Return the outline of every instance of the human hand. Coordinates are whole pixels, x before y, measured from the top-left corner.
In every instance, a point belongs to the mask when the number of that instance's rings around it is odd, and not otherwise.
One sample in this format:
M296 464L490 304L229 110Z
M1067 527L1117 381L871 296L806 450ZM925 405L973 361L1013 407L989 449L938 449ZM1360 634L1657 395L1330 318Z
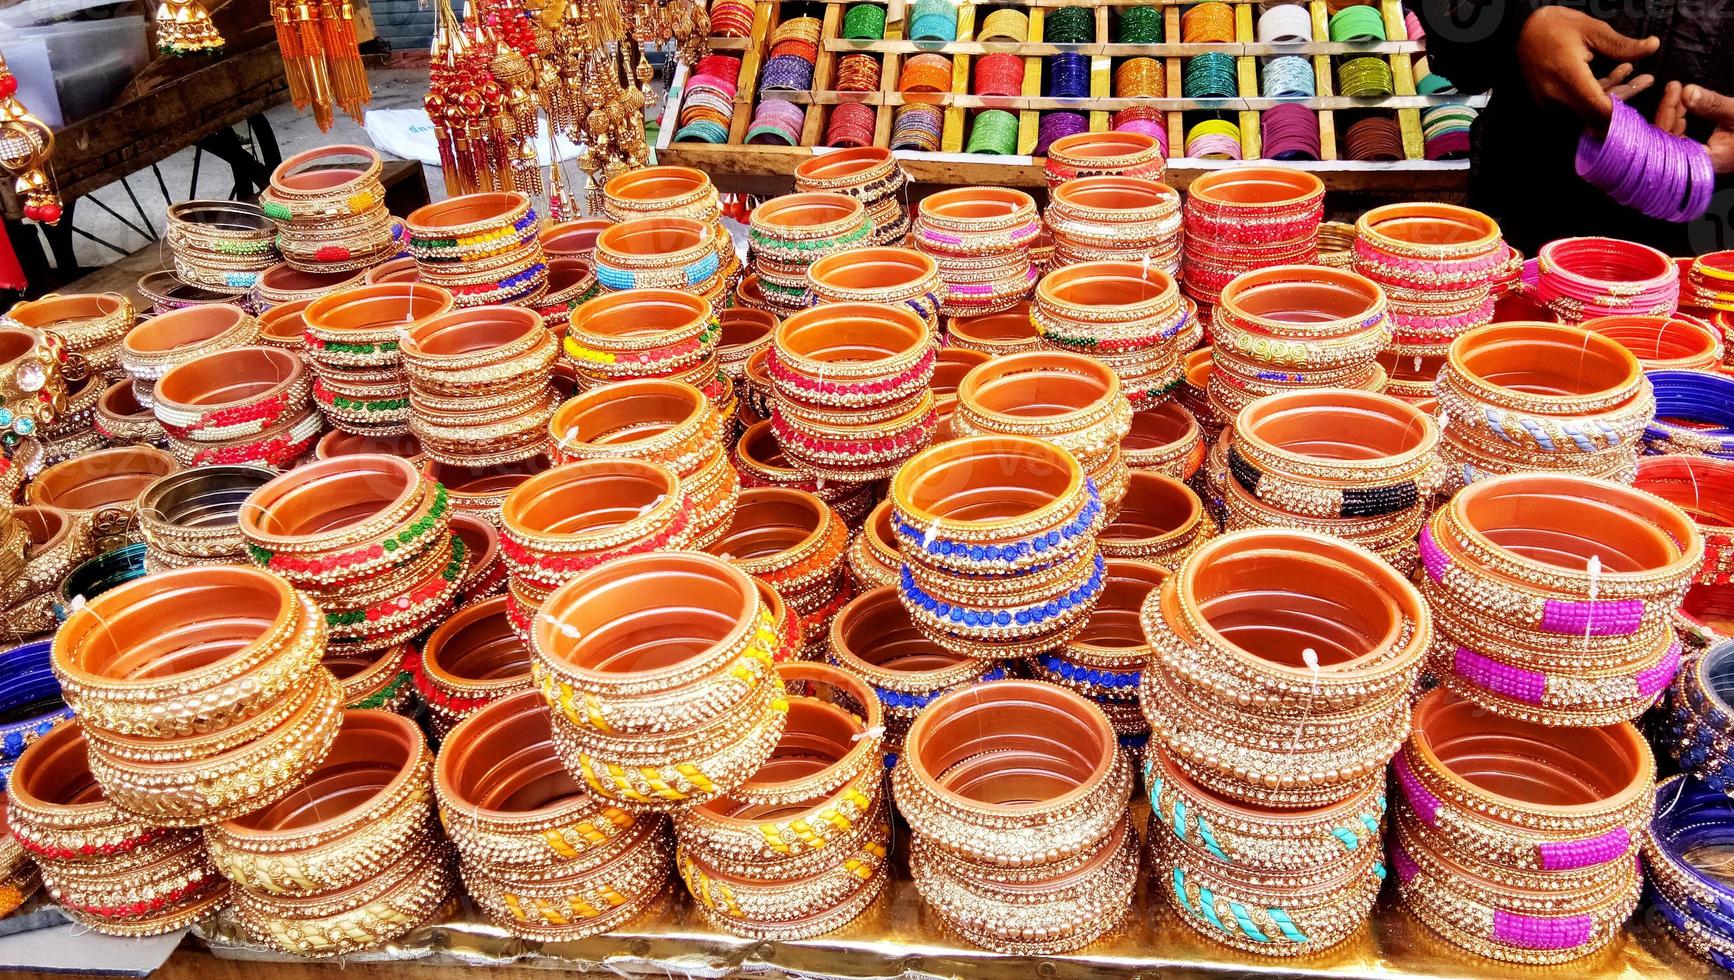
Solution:
M1685 107L1692 115L1710 120L1716 127L1706 144L1709 150L1716 173L1721 174L1734 172L1734 99L1697 85L1691 85L1684 88L1682 98Z
M1577 10L1559 6L1545 6L1533 13L1523 27L1517 46L1518 61L1534 98L1539 102L1564 107L1589 122L1604 122L1612 115L1612 90L1623 84L1635 85L1645 77L1624 82L1633 71L1629 63L1655 53L1660 43L1657 37L1636 39L1620 34L1607 24ZM1589 67L1597 55L1623 63L1609 76L1615 83L1604 87ZM1653 83L1653 77L1641 87Z

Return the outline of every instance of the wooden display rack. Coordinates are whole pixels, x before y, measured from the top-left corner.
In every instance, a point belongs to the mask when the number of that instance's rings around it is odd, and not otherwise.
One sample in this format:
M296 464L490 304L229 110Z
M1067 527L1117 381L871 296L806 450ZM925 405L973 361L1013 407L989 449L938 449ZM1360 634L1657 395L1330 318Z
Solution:
M737 177L790 174L801 159L821 152L832 106L855 101L876 109L875 145L888 146L896 108L908 102L936 103L944 108L940 152L896 151L917 182L1041 185L1043 159L1033 156L1041 112L1059 110L1085 112L1091 132L1108 130L1115 111L1140 104L1164 111L1169 138L1171 182L1183 188L1197 174L1235 164L1183 157L1186 132L1201 118L1217 115L1238 123L1244 160L1261 158L1261 111L1292 100L1316 110L1320 125L1320 161L1290 164L1321 173L1333 187L1372 191L1460 192L1466 184L1467 161L1425 161L1420 114L1428 106L1452 103L1484 106L1486 97L1417 95L1414 62L1425 43L1408 39L1400 0L1378 0L1389 41L1263 44L1256 40L1257 0L1228 0L1236 9L1236 40L1226 44L1179 43L1182 10L1197 0L1099 0L1094 4L1095 40L1080 45L1044 42L1044 14L1055 7L1079 5L1071 0L959 1L957 39L946 43L907 40L907 19L913 0L757 0L751 38L713 38L713 51L740 54L742 61L728 145L673 141L687 73L676 72L656 146L659 160L707 169L726 187ZM812 91L775 94L806 109L800 147L745 145L771 31L786 16L818 16L822 25ZM1394 164L1341 160L1344 115L1365 111L1394 112L1402 134L1405 159ZM1212 50L1237 58L1238 97L1198 99L1180 96L1186 59ZM1281 55L1301 55L1313 61L1317 95L1307 100L1269 99L1259 93L1262 60ZM1394 95L1377 99L1354 99L1336 95L1336 66L1346 58L1376 55L1390 60ZM972 114L987 107L1016 112L1019 120L1017 156L964 154ZM1026 59L1023 93L1016 97L974 95L970 90L975 58L995 52L1017 53ZM1121 99L1112 95L1113 70L1119 61L1136 55L1162 60L1169 96L1155 99ZM1070 51L1091 57L1090 97L1056 98L1041 95L1043 58ZM952 59L951 92L902 94L897 89L902 60L921 52L941 53ZM1122 44L1113 40L1118 7L1164 6L1164 44ZM881 60L880 85L876 92L840 92L835 89L837 60L854 51L874 54ZM1029 17L1028 39L1021 43L977 40L975 28L986 11L1003 6L1019 6ZM856 2L882 3L887 11L884 38L869 42L841 38L842 13ZM1329 11L1325 0L1308 0L1315 38L1328 38Z

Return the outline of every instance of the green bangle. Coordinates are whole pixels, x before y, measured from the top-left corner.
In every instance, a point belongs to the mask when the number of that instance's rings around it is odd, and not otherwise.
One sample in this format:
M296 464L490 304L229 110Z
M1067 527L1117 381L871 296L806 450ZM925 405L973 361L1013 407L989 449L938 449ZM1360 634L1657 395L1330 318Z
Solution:
M876 3L857 3L847 8L843 18L843 38L850 40L877 40L883 37L886 20L886 9Z
M1387 40L1382 16L1376 7L1358 5L1344 8L1330 17L1329 32L1332 42L1351 42L1382 41Z
M986 109L976 115L965 152L974 154L1013 155L1016 151L1019 121L1011 112L997 109Z
M1454 92L1454 87L1450 80L1436 74L1428 74L1420 79L1416 84L1417 92L1423 95L1430 95Z
M1348 60L1339 65L1338 74L1342 95L1351 98L1370 98L1387 97L1393 94L1393 75L1390 65L1383 57L1367 56Z
M1073 6L1055 8L1047 13L1044 23L1043 38L1046 43L1060 44L1064 43L1075 44L1090 43L1094 41L1094 8Z
M1165 30L1161 7L1150 6L1124 7L1120 14L1118 43L1155 44L1163 43Z

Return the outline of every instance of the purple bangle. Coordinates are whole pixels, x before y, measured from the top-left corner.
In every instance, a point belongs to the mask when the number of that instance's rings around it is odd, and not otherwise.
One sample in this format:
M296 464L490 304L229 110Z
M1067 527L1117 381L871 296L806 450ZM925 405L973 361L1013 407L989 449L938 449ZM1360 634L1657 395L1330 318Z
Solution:
M1045 155L1049 146L1058 139L1088 131L1088 122L1084 114L1070 111L1052 111L1041 114L1037 141L1033 151L1035 156Z

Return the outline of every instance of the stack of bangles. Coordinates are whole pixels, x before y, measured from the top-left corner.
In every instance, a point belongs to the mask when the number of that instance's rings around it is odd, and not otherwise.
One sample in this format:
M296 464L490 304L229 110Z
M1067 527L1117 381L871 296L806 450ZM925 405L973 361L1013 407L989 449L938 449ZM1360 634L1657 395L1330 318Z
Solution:
M1212 370L1206 392L1214 415L1230 423L1250 402L1268 394L1323 387L1378 391L1384 387L1384 372L1375 360L1390 336L1386 297L1378 285L1349 270L1280 266L1241 274L1223 287L1213 326Z
M830 621L849 598L843 571L848 529L839 516L817 496L798 489L765 487L742 490L732 520L722 535L707 545L706 550L741 569L772 588L794 617L797 626L794 653L802 659L821 659L830 634Z
M765 311L737 306L722 310L718 315L719 337L717 352L720 373L729 376L737 391L745 395L748 388L746 368L751 357L770 346L773 332L780 321L775 315ZM743 400L742 408L747 407Z
M1182 40L1188 44L1230 44L1236 42L1234 9L1228 3L1209 0L1186 7L1181 16Z
M655 550L674 550L690 546L693 528L691 504L674 472L663 464L637 459L595 459L565 464L536 475L509 491L503 504L501 548L509 579L506 613L510 627L527 643L536 612L552 591L582 572L625 555ZM573 522L569 515L580 500L598 516L584 523Z
M705 919L723 932L750 937L791 940L832 932L856 918L872 904L890 878L891 808L885 794L882 708L871 686L854 675L828 664L791 663L777 667L776 683L787 688L787 722L773 760L725 798L680 811L673 817L677 836L676 867Z
M520 307L488 306L455 310L423 321L408 333L401 347L412 400L410 428L429 457L447 464L476 467L531 459L545 452L547 427L558 400L550 382L552 367L559 355L559 345L538 314Z
M607 218L618 224L641 218L690 218L704 223L710 230L710 239L717 254L721 279L716 288L726 290L739 275L739 260L732 239L722 224L722 207L718 191L705 172L696 169L673 166L655 166L630 170L611 179L604 185L603 208ZM633 247L610 238L611 251L628 256L653 254L667 247ZM591 235L589 260L595 261L595 254L601 247L601 233L606 228L597 228Z
M796 192L842 193L861 201L873 229L871 243L876 246L904 246L911 220L904 203L908 177L901 165L888 149L868 146L837 153L818 155L797 165L794 175Z
M951 90L953 69L951 60L945 55L924 52L912 55L903 64L898 76L898 91L904 94L929 93L945 93Z
M1734 460L1734 377L1700 370L1649 371L1646 376L1654 388L1656 402L1655 419L1646 426L1643 435L1644 453L1655 455L1688 455Z
M1337 67L1339 95L1348 98L1361 98L1372 99L1388 97L1394 93L1393 71L1389 60L1380 56L1360 56L1341 61Z
M1182 252L1181 195L1171 187L1152 179L1119 175L1095 175L1070 179L1050 192L1050 204L1044 217L1054 240L1054 268L1085 262L1112 260L1143 263L1172 277L1178 275Z
M825 135L825 146L843 148L872 147L878 111L876 107L864 103L844 102L832 107Z
M1639 461L1635 487L1669 501L1685 511L1697 525L1705 541L1704 558L1683 601L1675 623L1677 632L1689 649L1699 649L1734 635L1734 461L1706 457L1680 456L1646 456Z
M1112 117L1112 132L1129 133L1150 137L1156 144L1159 156L1165 159L1170 151L1165 112L1153 106L1145 105L1135 105L1116 111Z
M1181 481L1190 480L1204 462L1206 448L1201 428L1189 410L1174 399L1147 411L1134 414L1129 432L1122 440L1122 457L1132 471L1146 470L1160 473Z
M24 538L23 569L0 583L0 615L18 635L29 636L52 632L58 623L54 610L57 588L73 570L96 553L90 534L91 520L86 516L53 507L29 506L12 509L11 527L5 536L19 535ZM4 699L0 697L0 718L5 716ZM0 765L7 761L0 747Z
M1232 99L1239 95L1236 58L1231 55L1220 52L1205 52L1186 59L1185 72L1182 81L1182 95L1188 99Z
M533 308L542 318L547 330L556 337L564 335L573 309L601 293L592 260L572 257L549 257L547 261L548 269L547 290Z
M1033 437L1049 441L1071 454L1099 493L1105 519L1112 520L1124 495L1129 473L1119 446L1130 429L1133 410L1115 371L1103 361L1084 353L1049 349L1001 356L969 371L957 389L958 406L950 421L953 435L993 435Z
M753 24L754 8L750 0L717 0L709 8L711 35L717 37L733 37L742 38L750 36Z
M581 460L636 459L659 463L670 467L688 504L670 503L690 509L692 547L700 549L723 534L732 518L741 483L727 456L728 419L698 389L688 384L666 380L640 379L596 387L564 403L549 424L551 454L558 464Z
M799 17L781 22L771 33L769 51L760 74L759 95L762 101L757 115L763 115L767 103L785 103L780 99L768 98L774 92L805 92L812 88L821 30L820 20L813 17ZM799 144L799 126L794 130Z
M392 456L361 454L322 459L279 476L250 494L239 518L251 562L284 578L320 606L332 653L370 654L392 649L425 631L448 615L467 562L468 549L451 531L451 503L444 487L422 476L408 461Z
M369 277L379 266L364 271L343 271L327 273L309 273L296 269L285 262L279 262L260 272L253 293L254 304L261 315L281 305L310 301L336 290L370 281ZM407 262L409 269L414 269L413 259Z
M1435 645L1432 671L1452 692L1498 714L1546 725L1602 725L1635 718L1652 705L1673 678L1683 652L1672 621L1704 555L1704 537L1681 509L1662 499L1611 482L1570 475L1521 474L1485 480L1465 488L1435 514L1421 534L1422 588L1433 610L1441 641ZM1534 541L1550 541L1546 560L1532 557ZM1582 535L1585 527L1597 528L1594 542Z
M1058 649L1040 654L1030 662L1031 677L1071 690L1095 703L1111 723L1122 746L1130 748L1144 745L1151 731L1138 703L1138 684L1150 653L1137 618L1145 600L1169 576L1169 570L1155 562L1108 558L1106 562L1106 579L1102 594L1082 631Z
M1148 562L1166 569L1175 568L1218 532L1215 517L1208 516L1196 492L1180 478L1152 469L1132 470L1119 515L1104 527L1098 538L1098 548L1106 558ZM1134 421L1149 418L1158 413L1139 413ZM1202 446L1200 442L1197 456L1202 459ZM1163 409L1181 410L1176 404Z
M443 288L421 283L390 283L343 290L314 301L302 311L306 342L305 355L316 376L312 395L332 427L350 434L384 436L407 432L410 415L409 386L400 346L402 336L421 322L452 310L455 298Z
M459 307L506 304L532 304L546 289L547 268L540 240L540 219L528 196L512 191L464 195L416 209L405 221L410 237L410 251L416 260L420 282L448 289Z
M718 369L716 350L720 330L709 303L703 297L671 289L657 288L608 293L577 306L570 316L562 349L576 370L581 388L587 389L614 381L649 378L684 382L698 388L712 404L723 410L733 401L732 387Z
M740 269L731 250L726 256L720 250L719 239L732 241L721 227L695 216L638 217L609 226L598 235L592 263L601 293L681 290L713 310L722 307L731 276ZM568 325L578 318L588 302L572 310Z
M1403 160L1405 156L1401 129L1396 120L1389 115L1371 114L1349 126L1343 135L1343 146L1349 160L1372 162L1393 162Z
M1727 912L1734 898L1727 883L1719 875L1715 856L1724 844L1729 824L1734 823L1734 801L1720 788L1681 774L1662 781L1656 788L1655 813L1644 841L1644 866L1650 885L1648 896L1672 936L1692 954L1723 970L1734 968L1734 918Z
M1052 111L1042 113L1039 120L1037 141L1032 151L1035 155L1043 156L1049 153L1053 144L1059 140L1088 132L1088 118L1085 113L1069 111Z
M780 447L770 418L771 409L766 405L764 419L746 427L734 444L729 455L743 487L781 487L805 490L825 501L851 529L859 528L877 500L877 486L871 483L856 483L817 479L810 472L796 466ZM754 356L755 361L768 360L769 350ZM767 375L765 382L767 390L773 388Z
M247 563L246 545L239 528L239 513L248 497L272 478L271 471L255 465L206 465L173 473L151 482L140 495L138 503L138 522L147 546L146 565L151 572L195 565Z
M1576 159L1577 174L1621 204L1655 220L1682 223L1695 221L1708 211L1716 185L1715 170L1708 147L1691 138L1670 133L1653 125L1623 100L1615 97L1605 138L1599 140L1588 132L1580 138Z
M1132 57L1123 61L1115 68L1113 89L1116 98L1163 98L1166 94L1166 78L1162 61L1153 57Z
M1161 181L1165 172L1165 142L1152 135L1138 132L1113 131L1074 134L1057 139L1048 149L1044 166L1044 174L1050 192L1068 181L1088 176L1115 175Z
M491 702L464 719L445 737L435 763L434 788L443 823L457 851L465 889L489 920L515 937L552 942L581 938L612 929L651 907L667 889L672 851L667 819L661 814L633 814L588 792L578 776L568 772L555 749L549 710L540 692L528 690Z
M533 624L534 672L551 717L554 746L567 771L581 777L594 797L633 812L672 812L729 797L770 758L784 731L790 705L773 663L779 644L774 617L751 576L707 554L666 552L625 556L581 574L551 594ZM647 650L622 623L653 622L664 643Z
M773 145L800 146L807 110L792 102L778 98L763 98L755 109L746 136L746 143L758 145Z
M1004 52L984 55L977 60L974 73L973 95L1017 97L1022 94L1026 64L1022 56ZM1001 12L1016 12L1011 8L1001 8Z
M931 382L935 359L927 321L908 307L851 302L821 305L790 316L777 328L767 366L774 386L772 429L783 453L792 464L820 480L859 484L888 478L931 440L936 423Z
M1582 328L1614 340L1633 354L1646 372L1716 372L1722 364L1726 353L1722 333L1707 322L1685 314L1670 316L1621 316L1603 317L1584 322Z
M1187 133L1185 156L1192 159L1242 160L1241 131L1234 123L1220 119L1207 119L1193 126Z
M1114 37L1115 43L1130 44L1161 44L1165 38L1165 26L1162 6L1143 5L1118 8L1118 22Z
M685 99L682 104L675 141L694 141L719 144L727 142L733 115L741 64L740 57L718 53L707 55L699 60L687 82Z
M1038 275L1030 259L1030 249L1043 229L1034 200L1026 192L1004 187L974 187L946 190L922 198L913 230L914 246L936 259L945 288L940 312L948 316L1001 312L1027 299Z
M470 512L461 511L454 513L452 524L453 534L464 543L466 554L465 570L459 581L459 590L454 602L460 608L486 598L504 594L507 584L506 567L503 559L497 519L490 520Z
M911 874L927 905L966 940L1002 953L1044 955L1079 949L1115 928L1129 912L1139 866L1136 841L1127 812L1133 778L1131 767L1106 716L1091 701L1055 685L1009 679L950 691L931 702L910 728L891 780L898 809L912 827ZM1017 802L1005 802L989 787L1041 772Z
M949 0L916 0L908 14L908 36L911 40L921 42L950 42L956 40L958 11L956 5Z
M139 323L124 335L120 353L120 363L130 378L133 393L141 408L150 409L156 381L172 367L219 351L255 344L259 335L259 321L241 308L228 304L209 304L165 313ZM31 415L14 404L9 406L15 418L8 424L17 432L17 419ZM61 372L50 372L50 381L62 380ZM52 391L52 383L42 390ZM42 419L44 425L53 418Z
M1391 855L1400 901L1415 917L1449 942L1482 957L1523 965L1548 965L1578 960L1616 940L1639 898L1643 879L1637 859L1656 801L1654 757L1641 735L1628 723L1589 728L1553 728L1491 715L1441 689L1423 696L1415 708L1414 730L1393 767L1397 787Z
M842 55L837 61L834 87L836 91L870 93L879 91L882 67L880 60L875 54L858 52Z
M250 346L212 353L173 367L156 384L153 410L168 436L170 450L182 466L253 464L282 472L309 454L323 427L323 420L311 403L312 377L300 356L277 348Z
M1470 483L1494 474L1518 472L1574 473L1629 483L1642 445L1640 438L1657 413L1653 388L1630 353L1611 339L1570 326L1536 323L1496 323L1470 331L1453 342L1435 388L1443 432L1441 455L1452 466L1452 483Z
M1261 113L1262 156L1267 159L1288 161L1293 160L1319 160L1321 153L1320 119L1312 109L1294 103L1285 103L1273 107Z
M1019 123L1017 115L1007 110L987 108L976 112L970 123L968 139L965 146L965 152L972 154L1005 156L1016 153L1019 133Z
M1105 517L1103 504L1074 457L1054 444L1027 436L963 437L917 454L892 480L893 524L903 555L898 594L922 634L947 651L985 659L1025 656L1052 649L1076 635L1083 627L1104 585L1105 567L1093 540ZM1019 472L1020 485L1008 486L1000 473ZM974 513L1002 515L993 519L975 518Z
M1316 79L1311 62L1302 55L1283 55L1268 59L1264 64L1261 75L1261 90L1265 99L1313 98L1316 93Z
M898 107L894 112L890 148L894 150L909 150L935 153L940 147L943 122L943 111L939 106L921 103L907 103Z
M1734 641L1723 639L1707 650L1696 655L1685 664L1658 709L1651 730L1653 741L1676 762L1686 778L1724 796L1734 783L1734 707L1730 707L1730 695L1734 693L1730 664L1734 654Z
M1713 314L1734 311L1734 251L1717 251L1698 256L1692 260L1682 286L1681 307L1707 317Z
M176 932L212 914L228 904L229 884L210 862L200 829L167 829L129 814L110 799L95 782L87 757L87 736L77 723L59 723L24 750L13 769L6 800L6 818L11 834L40 872L45 890L79 925L105 935L140 937Z
M749 219L748 240L753 250L754 268L768 299L789 314L813 304L807 276L807 268L824 257L867 245L874 234L874 224L869 221L862 200L837 192L804 192L776 197L754 208Z
M433 756L419 727L410 719L383 711L347 711L325 762L306 776L294 798L206 830L213 863L231 880L234 917L252 940L289 955L328 957L370 948L402 938L439 912L456 883L449 852L433 810L432 779Z
M16 763L23 751L73 715L63 702L59 683L50 666L50 640L40 640L0 650L0 714L0 772L0 777L9 778Z
M1069 265L1049 273L1039 283L1032 309L1033 319L1047 349L1084 354L1110 368L1136 412L1162 405L1178 386L1183 368L1179 357L1202 337L1193 310L1171 275L1157 268L1128 261L1097 261Z
M1425 108L1421 114L1425 158L1433 161L1466 159L1470 156L1472 127L1477 114L1476 110L1464 104L1448 103Z
M337 681L320 664L327 637L319 607L280 578L255 568L237 565L177 569L140 578L106 591L72 612L55 637L51 663L87 744L90 772L108 800L151 827L199 827L249 813L283 798L323 760L337 732L342 705Z
M70 380L76 380L80 375L101 377L105 381L121 368L122 340L136 323L136 310L131 300L119 292L106 292L97 294L49 295L15 304L4 316L15 324L39 330L51 331L64 342L66 353L61 372Z
M1228 472L1225 497L1228 531L1251 527L1293 527L1325 533L1366 547L1407 575L1414 572L1418 558L1415 541L1443 475L1436 453L1439 431L1431 417L1395 398L1370 392L1346 390L1316 390L1273 395L1255 401L1236 417L1231 445L1224 449ZM1330 446L1329 455L1313 448Z
M380 176L382 167L379 155L369 147L345 145L315 148L289 158L277 167L259 200L264 214L278 225L277 248L285 261L298 270L317 273L365 269L398 253ZM341 167L332 162L357 159L362 162Z
M427 637L419 654L409 657L416 691L427 707L429 723L435 737L444 740L461 721L490 704L519 693L532 690L531 655L527 641L513 627L509 610L510 597L502 595L479 600L458 610Z
M942 340L938 312L942 287L938 277L938 267L932 256L904 247L877 247L834 253L808 266L808 277L818 305L852 302L904 307L922 317L926 323L931 341L938 346Z
M1649 246L1615 239L1586 237L1555 240L1543 246L1538 253L1534 297L1571 324L1612 315L1671 316L1678 310L1681 284L1679 268L1671 259Z
M1192 183L1185 205L1186 243L1182 277L1185 290L1200 306L1201 315L1212 316L1221 291L1228 282L1243 272L1272 265L1311 264L1318 259L1317 234L1323 215L1324 184L1315 176L1301 171L1271 167L1239 167L1208 173Z
M1332 42L1378 42L1387 40L1382 12L1379 7L1357 4L1337 10L1330 16L1328 24L1329 38Z
M1364 213L1357 222L1353 253L1355 271L1383 288L1389 300L1393 335L1388 351L1398 356L1438 356L1451 341L1472 329L1491 323L1494 314L1493 279L1505 265L1508 253L1496 222L1480 212L1447 204L1416 203L1381 206Z
M259 206L242 202L193 200L173 204L167 209L165 239L171 249L175 274L185 282L221 290L250 289L256 286L261 272L279 261L275 243L277 228Z
M950 690L1006 678L1007 672L1003 662L967 657L938 648L921 634L908 611L899 602L896 587L896 539L875 543L878 533L863 533L851 546L850 564L858 591L833 620L828 636L828 661L868 682L883 706L888 766L894 763L909 725L927 704ZM863 558L861 552L887 545L890 553ZM875 512L890 516L889 500Z
M1354 933L1369 916L1383 879L1381 834L1386 765L1409 731L1411 695L1432 633L1427 608L1409 581L1367 551L1311 532L1263 529L1217 538L1190 556L1146 601L1140 619L1156 658L1141 674L1140 698L1153 732L1145 769L1153 810L1167 830L1152 833L1152 856L1164 894L1187 925L1216 942L1265 955L1300 956L1332 947ZM1292 638L1277 649L1259 638L1266 628Z

